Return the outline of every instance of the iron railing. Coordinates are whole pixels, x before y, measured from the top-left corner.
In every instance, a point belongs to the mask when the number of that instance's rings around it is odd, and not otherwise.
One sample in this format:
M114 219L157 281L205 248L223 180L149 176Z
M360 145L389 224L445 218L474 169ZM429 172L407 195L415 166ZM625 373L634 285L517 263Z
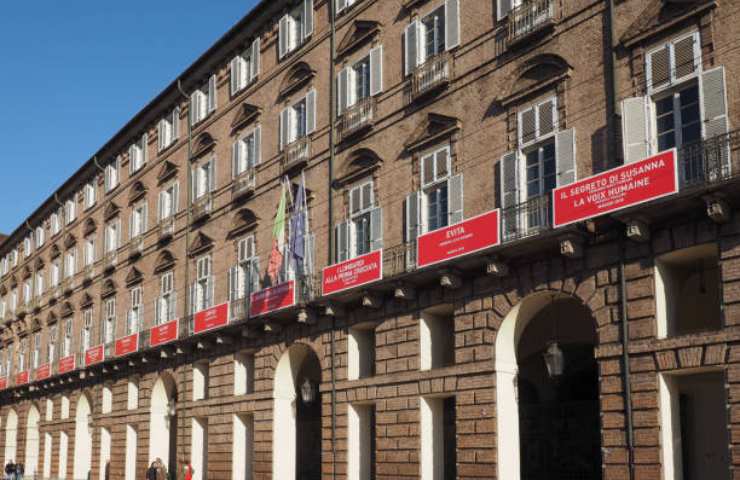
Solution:
M509 12L507 26L508 26L507 37L508 43L512 43L522 39L552 24L555 17L555 4L554 0L527 0L523 4L516 7Z
M254 192L256 185L256 173L254 168L250 167L236 177L233 181L231 189L232 201Z
M452 78L452 57L447 51L430 58L423 64L416 68L412 75L411 94L412 98L414 99L449 83Z
M193 221L197 221L202 219L211 214L212 206L212 194L209 192L194 200L192 208L192 217Z
M535 235L551 228L551 196L548 194L539 196L502 210L502 238L503 242L508 242L525 238Z
M403 243L383 250L383 277L388 278L403 274L412 271L416 268L416 242Z
M360 131L371 126L374 122L376 106L376 101L374 97L366 97L344 111L340 119L338 130L340 140L343 140Z
M724 181L730 179L740 171L740 167L737 163L740 159L737 152L740 148L740 129L731 132L685 145L678 149L679 173L682 188L687 188L708 185Z
M308 162L310 160L311 152L311 141L310 137L306 136L287 145L282 159L282 168L283 172L287 172L293 168Z

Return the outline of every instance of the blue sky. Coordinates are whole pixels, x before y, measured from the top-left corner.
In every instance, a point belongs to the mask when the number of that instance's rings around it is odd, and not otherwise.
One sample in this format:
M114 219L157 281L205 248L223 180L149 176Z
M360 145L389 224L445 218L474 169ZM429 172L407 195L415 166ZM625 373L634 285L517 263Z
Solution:
M21 2L4 2L0 25L0 151L0 233L10 233L136 113L151 100L256 4L257 0L155 0L96 1L90 0L40 0Z

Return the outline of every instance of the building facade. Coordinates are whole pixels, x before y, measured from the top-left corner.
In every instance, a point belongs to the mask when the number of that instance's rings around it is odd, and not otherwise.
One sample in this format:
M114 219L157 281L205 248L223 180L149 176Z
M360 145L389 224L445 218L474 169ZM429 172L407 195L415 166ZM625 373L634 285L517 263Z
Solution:
M736 214L740 141L732 126L740 123L740 5L733 1L449 0L263 0L111 139L0 245L0 456L24 463L27 476L48 479L139 479L157 457L180 477L189 464L197 479L646 479L735 478L740 369L740 219Z

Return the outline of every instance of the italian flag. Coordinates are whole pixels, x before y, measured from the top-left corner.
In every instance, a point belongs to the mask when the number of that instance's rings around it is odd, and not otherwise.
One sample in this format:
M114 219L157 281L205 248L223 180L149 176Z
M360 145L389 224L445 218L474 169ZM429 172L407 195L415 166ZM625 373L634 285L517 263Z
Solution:
M283 264L285 241L285 227L286 199L285 185L283 182L280 200L274 223L272 248L269 259L267 273L273 285L278 284L279 274L280 270Z

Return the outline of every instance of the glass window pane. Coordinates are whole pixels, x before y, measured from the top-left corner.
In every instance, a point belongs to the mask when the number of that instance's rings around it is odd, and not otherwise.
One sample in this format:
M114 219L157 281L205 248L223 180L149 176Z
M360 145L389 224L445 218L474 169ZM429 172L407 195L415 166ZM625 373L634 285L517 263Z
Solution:
M658 136L658 151L663 151L675 147L676 145L674 131L669 132Z
M658 115L662 115L668 112L672 112L673 108L673 100L672 96L669 96L656 101L655 103L656 113Z

